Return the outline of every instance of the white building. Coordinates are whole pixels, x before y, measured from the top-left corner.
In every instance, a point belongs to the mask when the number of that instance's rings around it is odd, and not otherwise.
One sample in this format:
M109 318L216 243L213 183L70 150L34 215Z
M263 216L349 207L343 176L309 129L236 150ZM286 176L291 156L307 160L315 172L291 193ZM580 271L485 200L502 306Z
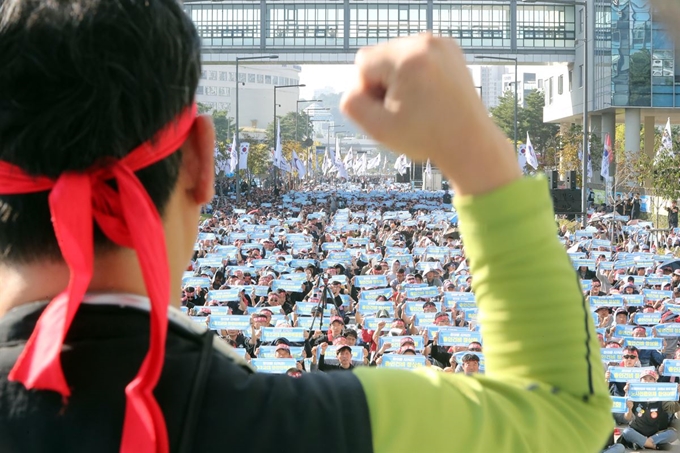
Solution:
M506 67L495 65L493 66L482 66L480 69L480 78L481 94L482 100L487 109L488 109L498 106L498 98L503 95L503 76L506 72Z
M274 119L274 86L299 84L301 67L296 65L257 65L240 63L239 68L239 77L241 84L239 88L239 127L254 129L265 129ZM235 65L204 65L196 95L197 102L208 105L216 110L226 110L229 117L235 118L236 99L235 94ZM280 88L276 90L277 116L282 116L296 110L299 93L299 88ZM300 104L301 110L306 105Z

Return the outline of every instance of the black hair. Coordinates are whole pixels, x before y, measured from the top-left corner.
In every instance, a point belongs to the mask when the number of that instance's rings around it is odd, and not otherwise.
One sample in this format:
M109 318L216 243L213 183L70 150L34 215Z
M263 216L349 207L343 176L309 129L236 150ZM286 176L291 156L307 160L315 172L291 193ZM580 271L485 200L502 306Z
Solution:
M464 363L468 362L469 361L474 361L478 362L480 361L479 356L475 355L477 354L467 353L461 358L461 362Z
M193 102L200 75L200 40L192 23L177 0L75 0L55 2L36 0L5 0L0 6L0 159L20 167L27 173L55 178L67 171L83 171L104 160L122 158L140 144L148 140ZM0 196L0 261L22 263L42 259L60 259L60 254L51 224L46 192ZM176 153L136 173L161 215L177 182L182 154ZM95 225L95 246L100 248L113 246Z

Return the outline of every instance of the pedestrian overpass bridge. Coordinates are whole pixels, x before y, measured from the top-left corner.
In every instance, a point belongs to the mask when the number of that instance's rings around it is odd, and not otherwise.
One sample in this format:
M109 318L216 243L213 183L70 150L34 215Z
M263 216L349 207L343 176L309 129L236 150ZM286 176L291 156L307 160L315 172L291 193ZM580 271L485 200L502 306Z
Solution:
M287 64L351 63L357 50L363 46L379 43L390 39L429 31L435 35L455 38L465 50L468 59L472 61L475 55L515 56L520 63L537 64L573 62L577 20L575 6L552 4L548 1L524 2L520 0L230 0L197 1L185 0L184 8L195 24L202 39L203 62L207 64L227 64L235 61L236 56L279 55L279 62Z

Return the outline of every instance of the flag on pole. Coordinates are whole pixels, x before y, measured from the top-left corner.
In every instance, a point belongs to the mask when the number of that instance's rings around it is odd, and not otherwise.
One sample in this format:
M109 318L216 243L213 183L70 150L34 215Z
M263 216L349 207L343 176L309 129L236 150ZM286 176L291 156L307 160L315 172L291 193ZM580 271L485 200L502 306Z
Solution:
M329 148L325 148L324 156L322 164L322 174L327 175L327 174L332 167L333 165L332 161L333 162L331 157Z
M306 174L306 170L304 164L299 158L299 157L295 151L292 152L293 166L294 168L297 172L298 178L300 179L304 178Z
M429 177L431 177L432 173L432 169L429 157L426 164L426 167L424 173Z
M343 162L345 169L349 171L350 170L354 168L354 158L355 160L353 149L351 146L348 152L343 160Z
M249 153L250 143L246 142L244 143L240 143L240 153L239 168L242 169L247 169L248 167L248 157Z
M670 118L668 118L666 125L663 132L662 139L662 146L657 153L657 156L660 152L664 152L671 156L674 154L673 149L672 131L671 128Z
M280 121L277 117L277 121L276 142L274 156L273 161L273 165L278 168L282 169L282 163L283 157L281 140Z
M378 154L376 156L369 161L367 161L367 169L372 169L376 168L380 166L381 156L382 155ZM358 163L358 158L357 160L357 165ZM354 167L357 168L357 166Z
M232 142L230 149L230 172L235 172L237 168L239 162L239 158L238 151L236 148L236 134L234 134Z
M589 144L588 162L587 169L587 179L589 182L591 181L593 172L592 171L592 156L590 152L590 142ZM580 146L578 152L577 158L578 156L579 161L583 162L583 154L582 149Z
M605 134L605 140L600 174L604 179L608 178L610 174L609 169L610 165L613 160L613 151L611 145L611 138L609 134Z
M519 145L518 150L519 151L518 156L518 163L521 170L524 171L525 168L527 163L526 154L526 146L526 144Z
M531 142L528 131L527 133L526 150L526 160L527 164L536 169L538 168L538 163L534 148Z
M360 176L365 175L367 172L367 158L365 153L361 155L361 156L357 161L355 169L356 169L356 174Z
M407 158L404 154L403 154L399 156L395 162L394 167L400 175L402 175L406 174L409 164Z

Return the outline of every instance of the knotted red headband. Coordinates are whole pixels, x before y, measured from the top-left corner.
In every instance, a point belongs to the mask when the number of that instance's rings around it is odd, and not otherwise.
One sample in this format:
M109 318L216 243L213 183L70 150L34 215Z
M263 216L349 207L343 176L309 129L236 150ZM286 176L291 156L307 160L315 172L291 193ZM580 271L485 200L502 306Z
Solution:
M41 315L30 338L9 375L9 380L21 382L28 389L51 390L59 393L65 398L71 395L62 370L60 354L66 335L91 281L94 261L93 218L107 237L120 246L134 249L137 253L150 303L150 346L137 375L126 387L126 405L121 452L167 452L169 448L165 420L153 393L163 368L167 327L167 310L170 299L170 278L163 225L158 211L134 172L162 160L178 150L186 140L195 121L197 109L195 103L158 132L153 139L142 144L120 160L82 172L64 172L56 179L30 176L17 166L0 161L0 194L9 195L49 191L49 205L54 231L63 257L70 271L69 286L51 301ZM118 191L105 182L112 179L116 180Z

